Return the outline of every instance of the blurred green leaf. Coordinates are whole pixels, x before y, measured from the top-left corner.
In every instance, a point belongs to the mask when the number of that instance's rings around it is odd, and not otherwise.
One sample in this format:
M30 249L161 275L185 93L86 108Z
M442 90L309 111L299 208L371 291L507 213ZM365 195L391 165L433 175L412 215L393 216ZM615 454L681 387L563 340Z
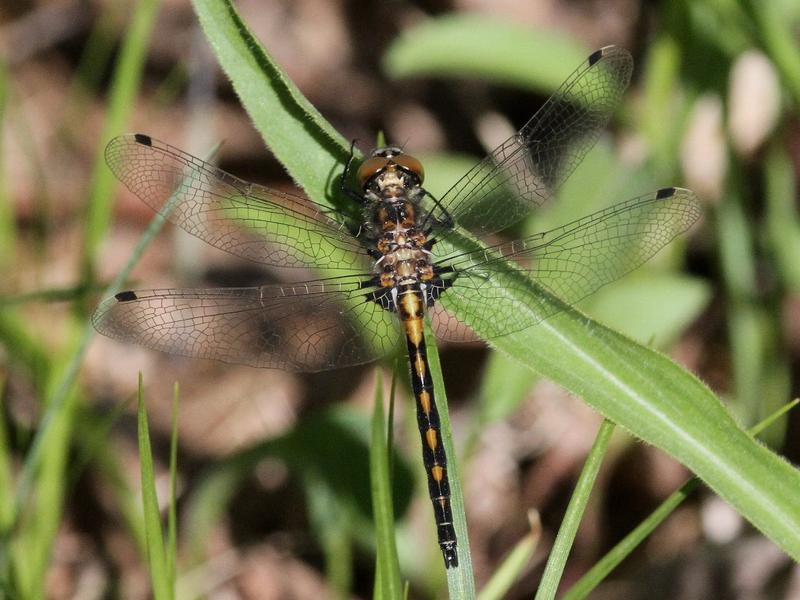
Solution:
M312 471L302 475L305 488L310 521L320 541L325 561L326 584L336 598L348 598L352 596L353 565L353 532L354 528L353 507L336 495L332 489L319 481L319 473Z
M597 292L589 301L589 312L596 319L631 337L639 343L664 348L676 340L680 333L698 317L710 299L712 290L705 281L698 278L668 273L635 273Z
M425 188L431 192L437 198L442 196L453 184L460 177L472 167L480 159L465 154L451 153L439 153L433 154L415 153L416 157L421 161L425 168Z
M393 41L384 57L385 70L393 78L420 76L444 76L478 78L495 83L518 86L540 92L554 91L564 80L562 64L579 65L592 50L579 45L573 37L556 34L551 30L535 30L513 22L475 14L461 14L429 19L416 27L408 29Z
M0 453L0 490L5 490L0 495L0 539L4 542L10 532L13 521L13 496L14 482L12 466L13 460L7 432L5 416L8 410L6 405L7 395L7 378L5 373L0 373L0 416ZM7 554L6 550L0 550L0 580L5 573Z
M0 58L0 266L4 267L12 263L16 250L17 229L13 205L7 185L9 180L5 173L6 169L3 158L6 154L2 141L6 139L4 133L6 125L8 92L8 73L4 61Z
M765 159L765 187L767 207L766 220L767 241L771 252L771 257L785 286L794 293L800 293L800 263L797 259L800 254L800 220L796 209L797 187L795 172L791 157L785 150L783 140L779 138L770 144Z

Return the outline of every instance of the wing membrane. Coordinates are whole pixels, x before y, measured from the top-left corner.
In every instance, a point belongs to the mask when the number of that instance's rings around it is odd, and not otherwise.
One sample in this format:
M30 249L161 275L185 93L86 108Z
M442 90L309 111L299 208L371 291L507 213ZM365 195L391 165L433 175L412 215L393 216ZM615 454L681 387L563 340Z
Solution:
M456 223L480 235L498 231L511 225L550 198L593 146L618 105L629 82L632 69L632 58L625 49L609 46L595 52L572 74L520 131L500 145L456 183L440 200L442 204ZM442 217L440 221L447 223L449 219Z
M471 327L487 340L529 327L563 309L563 304L551 302L531 293L531 281L544 287L568 304L575 303L640 266L678 235L686 230L700 217L701 208L694 192L680 188L666 188L656 192L615 205L561 227L520 240L476 251L443 257L437 264L452 268L453 286L444 291L440 301L445 308L459 315L460 321L441 321L436 334L445 339L464 339L464 325ZM517 261L518 268L498 274L509 259Z
M121 182L156 212L164 214L167 201L175 194L174 208L166 215L169 221L218 248L249 260L282 267L318 267L349 270L363 268L364 252L360 244L349 232L343 219L339 222L329 217L333 213L305 198L269 189L240 179L198 158L143 134L119 136L110 141L105 152L107 164Z
M312 372L366 363L392 351L400 338L396 318L369 299L358 278L349 277L312 281L300 284L218 289L166 289L123 292L101 303L92 319L95 328L106 336L174 354L253 366Z

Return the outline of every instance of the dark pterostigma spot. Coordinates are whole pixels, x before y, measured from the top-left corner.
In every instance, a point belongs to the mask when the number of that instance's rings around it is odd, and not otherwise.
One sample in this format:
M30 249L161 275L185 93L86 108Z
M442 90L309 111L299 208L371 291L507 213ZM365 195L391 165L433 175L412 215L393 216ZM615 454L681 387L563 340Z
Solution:
M136 293L133 291L123 291L115 295L115 299L121 302L125 302L132 301L138 299Z
M134 135L136 142L140 143L140 144L148 146L152 146L152 140L150 136L143 134L138 133Z
M656 199L662 199L671 197L675 194L676 188L672 187L667 188L663 188L658 190L656 194Z

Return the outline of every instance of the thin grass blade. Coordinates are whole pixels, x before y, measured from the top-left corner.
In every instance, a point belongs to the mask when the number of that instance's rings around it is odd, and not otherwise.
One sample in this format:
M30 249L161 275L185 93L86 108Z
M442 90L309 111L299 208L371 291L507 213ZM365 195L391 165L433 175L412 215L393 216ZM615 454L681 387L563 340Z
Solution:
M387 444L387 432L383 406L382 374L378 369L375 380L375 397L372 421L372 432L370 448L370 476L372 496L373 515L375 522L377 544L376 553L376 566L375 597L393 600L402 598L402 588L395 535L394 509L392 503L389 450Z
M147 547L147 554L151 583L155 600L170 600L173 596L169 579L160 514L156 490L154 469L143 389L143 378L140 372L139 377L138 400L138 437L141 472L142 497Z
M176 513L177 491L177 461L178 439L178 423L180 390L178 382L175 382L173 389L172 410L172 424L170 442L170 460L169 464L170 484L170 491L168 513L168 535L166 547L167 567L167 577L171 591L175 589L177 574L177 517Z
M520 540L503 561L477 596L478 600L501 600L507 597L508 592L531 561L541 536L541 526L538 513L528 519L532 522L531 531Z
M547 562L543 576L536 595L536 600L549 600L555 597L577 530L589 500L593 486L609 444L615 427L614 423L604 419L601 425L593 445L582 470L563 519Z

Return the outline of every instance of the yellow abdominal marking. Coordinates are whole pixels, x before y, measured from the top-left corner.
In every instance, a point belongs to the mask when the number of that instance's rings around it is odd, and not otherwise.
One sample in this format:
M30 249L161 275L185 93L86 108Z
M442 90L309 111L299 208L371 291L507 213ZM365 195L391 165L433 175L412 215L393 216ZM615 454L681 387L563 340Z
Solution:
M437 434L436 430L432 428L428 428L425 434L428 445L430 449L435 450L438 444Z
M423 336L423 323L421 319L413 319L405 322L406 333L412 344L418 348L422 342Z
M421 380L425 378L426 372L425 362L421 354L417 353L414 359L414 365L415 371L418 376Z
M444 474L444 467L437 465L432 467L431 468L431 474L434 480L438 482L442 481Z
M423 411L426 415L430 413L431 405L431 401L430 394L426 390L422 390L419 395L419 400L421 407Z

